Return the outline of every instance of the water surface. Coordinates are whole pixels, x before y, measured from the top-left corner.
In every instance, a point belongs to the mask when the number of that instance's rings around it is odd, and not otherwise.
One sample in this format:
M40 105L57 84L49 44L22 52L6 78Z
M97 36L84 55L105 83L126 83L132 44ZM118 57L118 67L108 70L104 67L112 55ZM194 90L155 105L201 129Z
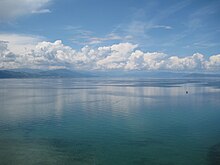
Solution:
M44 164L105 165L207 165L219 165L220 141L220 79L195 79L113 79L91 78L89 79L4 79L0 80L0 164L7 165L15 164L20 165L26 164L31 165ZM188 95L185 91L189 91Z

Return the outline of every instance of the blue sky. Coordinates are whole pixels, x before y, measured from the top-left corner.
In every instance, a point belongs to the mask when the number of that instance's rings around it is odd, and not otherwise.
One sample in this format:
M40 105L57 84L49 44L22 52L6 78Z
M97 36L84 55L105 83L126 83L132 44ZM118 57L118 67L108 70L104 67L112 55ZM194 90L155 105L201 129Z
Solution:
M215 61L213 63L219 62L219 58L220 48L220 0L186 0L182 1L172 0L110 0L35 0L17 0L15 4L13 0L0 0L0 41L7 41L7 48L13 53L22 52L22 45L26 49L31 49L35 50L37 43L47 41L50 47L55 41L60 40L63 47L68 46L79 53L86 45L91 49L97 50L104 47L109 47L123 43L132 44L131 49L126 53L131 54L138 50L145 53L142 63L146 63L146 53L151 52L164 53L167 59L174 56L180 58L190 57L197 53L202 54L207 62L211 62L209 57L214 56ZM59 61L58 66L66 65ZM219 64L213 67L218 70ZM24 44L20 43L21 38ZM169 68L164 66L160 68ZM49 56L44 54L41 56ZM131 59L130 55L127 59ZM140 69L144 69L143 65ZM71 56L77 56L72 54Z

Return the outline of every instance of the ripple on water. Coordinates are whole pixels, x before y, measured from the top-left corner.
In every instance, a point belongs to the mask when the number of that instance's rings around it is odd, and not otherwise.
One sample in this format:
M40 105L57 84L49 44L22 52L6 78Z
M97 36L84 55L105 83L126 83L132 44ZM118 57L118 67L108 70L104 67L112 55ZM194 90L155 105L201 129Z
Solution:
M220 143L213 145L209 150L208 155L208 159L209 165L220 165Z

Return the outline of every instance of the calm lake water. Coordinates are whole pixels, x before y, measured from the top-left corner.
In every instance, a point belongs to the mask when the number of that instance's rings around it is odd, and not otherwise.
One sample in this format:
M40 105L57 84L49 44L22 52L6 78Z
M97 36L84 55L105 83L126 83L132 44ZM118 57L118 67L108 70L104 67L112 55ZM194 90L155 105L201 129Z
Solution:
M93 78L89 79L0 79L0 165L21 165L25 164L32 165L67 165L71 164L76 165L219 165L220 159L220 79L202 79L204 80L180 79L109 79ZM190 92L187 95L186 90Z

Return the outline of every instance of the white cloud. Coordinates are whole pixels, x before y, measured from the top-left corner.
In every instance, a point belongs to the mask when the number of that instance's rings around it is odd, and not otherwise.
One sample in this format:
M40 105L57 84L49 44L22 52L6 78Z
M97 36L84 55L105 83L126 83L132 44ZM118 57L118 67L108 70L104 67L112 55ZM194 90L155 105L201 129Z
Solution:
M145 53L139 50L136 50L136 51L132 53L128 60L127 65L126 64L125 69L134 70L134 69L141 70L153 70L162 69L162 68L164 64L164 59L167 55L163 53L155 52L150 53L150 52Z
M209 56L209 60L205 62L205 68L209 70L216 70L220 69L220 54L216 55L214 55L210 57Z
M30 35L18 34L1 34L0 32L0 41L3 41L8 42L8 48L14 53L21 54L26 52L32 49L34 49L37 43L44 40L46 38L39 36Z
M170 26L164 25L153 25L152 28L157 28L155 29L160 28L168 30L174 29Z
M10 67L11 68L13 67L16 60L16 55L9 51L7 43L8 42L0 41L0 62L1 60L0 64L0 68L6 68Z
M40 14L47 13L51 13L51 10L47 9L42 9L40 10L35 10L37 11L33 10L32 13L35 14Z
M101 50L106 50L108 51L104 51L104 58L98 60L97 63L97 68L106 69L122 69L125 67L127 60L132 52L137 46L129 43L121 43L119 44L115 44L111 46L102 48L103 47L98 48Z
M0 3L0 22L2 22L10 20L18 17L21 16L28 14L37 13L47 13L51 10L44 8L51 0L14 0L1 0Z
M83 29L80 27L71 26L67 26L63 29L66 30L70 31L74 34L73 36L70 40L74 43L80 45L90 45L101 44L106 43L110 41L125 42L126 42L132 39L133 37L130 35L120 35L112 32L101 37L95 36L94 37L94 32L87 30Z
M216 71L220 70L220 55L216 55L210 56L207 60L203 54L196 53L190 56L183 57L175 56L170 56L166 54L159 52L144 52L138 49L138 45L136 45L129 43L123 43L115 44L108 46L104 46L96 48L92 48L88 46L86 46L79 50L75 50L72 48L63 44L62 41L59 40L54 42L39 42L33 49L22 54L17 53L13 53L8 47L6 42L0 42L0 59L1 57L0 67L9 68L19 67L42 68L66 68L80 70L108 70L112 69L121 70L165 70L178 71L176 70L189 71L201 70L212 71Z
M88 37L87 40L88 40L87 43L88 44L90 45L102 43L106 41L117 41L115 40L120 41L125 41L133 38L132 37L132 36L129 35L125 36L120 36L116 34L112 33L111 33L106 36L102 38L100 37Z
M167 61L166 68L168 69L183 70L187 70L202 69L204 60L204 55L197 53L191 56L183 57L181 58L177 56L172 56L167 59Z

